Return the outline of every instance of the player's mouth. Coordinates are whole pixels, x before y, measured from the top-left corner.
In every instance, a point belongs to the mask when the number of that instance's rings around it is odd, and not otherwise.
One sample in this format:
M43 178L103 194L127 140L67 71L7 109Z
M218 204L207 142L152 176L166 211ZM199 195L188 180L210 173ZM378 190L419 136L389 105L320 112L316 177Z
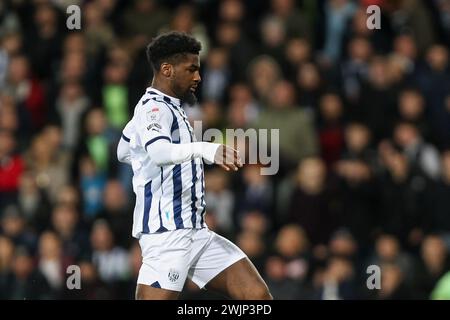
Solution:
M196 89L197 89L197 85L194 85L190 87L190 91L193 93L195 93Z

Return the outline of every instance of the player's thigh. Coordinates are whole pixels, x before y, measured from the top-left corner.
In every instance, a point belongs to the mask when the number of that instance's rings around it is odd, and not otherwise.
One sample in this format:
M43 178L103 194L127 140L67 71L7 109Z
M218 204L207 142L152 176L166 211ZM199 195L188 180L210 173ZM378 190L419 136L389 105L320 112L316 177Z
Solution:
M231 265L221 272L206 285L206 288L223 294L232 299L245 300L245 299L252 300L259 300L272 299L270 293L266 284L253 264L247 257L245 257Z
M142 262L137 281L138 285L136 294L136 298L141 299L146 299L154 295L157 297L153 299L162 299L166 296L170 298L174 295L170 292L181 292L185 282L190 265L190 237L189 230L178 230L156 234L143 235L139 241L142 253Z
M178 299L179 295L179 292L160 288L155 288L151 286L143 284L139 284L137 285L136 294L136 300L174 300Z
M240 248L227 239L208 230L203 230L197 234L199 238L211 235L211 240L194 261L189 272L189 278L201 288L205 287L223 294L231 298L238 299L257 298L261 296L266 296L268 292L267 287L254 266ZM250 296L253 291L254 294Z

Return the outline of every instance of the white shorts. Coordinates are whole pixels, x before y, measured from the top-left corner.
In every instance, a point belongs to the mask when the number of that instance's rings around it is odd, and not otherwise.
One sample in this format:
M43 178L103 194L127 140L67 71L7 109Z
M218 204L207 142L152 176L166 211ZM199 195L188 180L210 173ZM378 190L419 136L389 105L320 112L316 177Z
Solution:
M182 229L160 233L148 234L142 235L139 241L141 247L143 260L139 273L137 283L159 288L181 292L187 277L192 280L195 284L202 288L217 275L228 267L246 256L243 251L230 241L212 231L207 228L201 229Z

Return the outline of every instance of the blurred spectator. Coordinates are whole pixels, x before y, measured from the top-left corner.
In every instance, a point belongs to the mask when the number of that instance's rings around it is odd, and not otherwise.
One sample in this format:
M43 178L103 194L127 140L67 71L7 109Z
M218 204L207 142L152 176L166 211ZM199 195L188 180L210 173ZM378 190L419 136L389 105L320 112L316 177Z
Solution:
M9 7L8 9L9 5L5 2L0 3L0 30L1 30L0 34L0 38L4 36L7 33L14 31L19 31L20 29L20 22L16 14Z
M3 76L6 77L7 70L6 66L8 62L8 57L14 56L19 54L23 49L23 35L19 32L9 32L0 37L0 44L1 42L0 50L5 56L2 57L4 64L2 68Z
M276 83L271 92L268 108L261 112L254 126L260 129L280 129L280 138L279 142L280 156L280 168L281 174L292 168L302 159L309 156L313 156L318 153L317 138L314 129L311 117L303 110L295 106L295 95L293 85L286 81L281 81Z
M42 300L55 299L56 297L52 295L51 288L43 275L33 264L33 258L27 250L22 247L17 247L14 256L12 263L12 269L7 278L4 288L5 296L4 298L10 300Z
M340 158L344 145L344 134L343 121L344 107L341 98L337 94L330 92L325 94L320 98L319 107L319 112L317 122L321 153L322 158L328 167L335 163Z
M37 240L35 235L29 228L25 219L22 214L19 210L15 205L11 205L6 207L3 211L1 216L0 233L1 234L10 238L16 246L21 246L31 254L34 254L37 244Z
M433 290L431 294L431 299L434 300L448 300L450 297L450 271L449 271L440 279L439 280L436 286Z
M106 14L102 9L101 4L97 1L86 3L83 9L85 20L84 26L83 27L86 41L87 53L92 57L96 57L114 41L115 36L112 28L110 24L105 20Z
M99 173L106 174L110 173L117 165L115 158L116 151L115 150L120 134L109 125L105 114L102 109L96 108L89 111L86 117L85 126L86 132L86 136L82 144L80 144L76 154L78 159L87 155L94 161L95 166Z
M407 75L412 75L417 72L418 58L418 51L415 39L411 34L406 33L404 34L400 34L394 39L394 43L393 47L394 51L392 54L393 58L398 62L401 67L402 71Z
M137 46L145 46L149 40L157 35L160 28L170 19L170 15L166 9L158 4L158 1L154 0L134 0L132 6L123 14L123 23L125 30L125 34L132 37ZM149 20L149 16L154 17Z
M129 117L128 102L128 88L126 84L129 71L128 63L124 62L118 63L111 62L105 67L104 74L104 85L102 89L103 103L105 110L105 114L108 120L108 123L114 128L118 129L124 127ZM118 47L116 50L120 50Z
M69 161L67 154L63 153L59 146L61 139L61 133L58 127L48 127L48 130L37 136L33 139L31 147L27 152L25 159L27 167L35 179L39 188L45 190L46 194L52 202L56 201L57 195L61 187L67 184L69 176L68 168L69 166Z
M399 265L393 262L388 262L384 263L380 266L382 275L381 280L381 289L377 291L376 299L383 300L404 300L416 298L411 294L411 290L405 282L405 277L406 273Z
M92 260L98 271L100 279L106 283L112 283L125 280L129 277L130 267L128 264L128 252L121 247L115 245L114 235L110 227L106 221L102 220L97 220L93 225L91 233L91 245L93 250L92 255Z
M352 300L357 298L358 294L356 286L354 282L354 270L350 261L342 257L331 257L329 260L326 268L321 276L320 286L316 291L316 299L325 300Z
M429 182L424 175L419 172L414 172L405 155L393 149L387 144L382 143L380 146L380 154L384 165L387 171L380 179L382 186L379 213L379 219L382 229L387 232L395 234L401 241L405 245L417 246L424 226L424 217Z
M431 125L435 129L439 139L439 146L448 147L450 139L450 114L449 109L446 103L450 94L450 83L449 60L449 55L448 48L440 45L434 45L428 49L425 59L426 64L418 71L415 80L421 89L425 97L428 109L429 120Z
M0 34L0 89L4 89L6 83L6 79L8 75L8 67L9 61L11 56L18 54L22 44L21 39L19 33L9 32L10 33Z
M300 106L312 110L316 108L318 101L323 89L323 80L319 70L317 66L313 63L306 63L299 66L297 70L297 74L296 83L299 90L298 93L298 98Z
M7 95L0 95L0 131L4 131L3 130L11 132L14 136L15 140L16 152L22 152L29 147L30 138L30 134L32 130L31 125L31 121L30 116L24 105L16 103L13 96Z
M342 160L358 160L366 162L369 166L375 166L376 159L376 155L375 151L371 148L372 136L369 128L360 122L353 121L346 124L344 133L345 143L345 148L342 155Z
M417 170L423 172L428 177L436 180L440 173L439 156L438 150L431 144L425 141L418 129L415 125L405 122L401 122L395 127L394 136L395 142L401 147L404 154L407 158L412 170Z
M361 121L368 126L372 134L373 140L376 144L380 139L388 137L395 119L397 88L393 86L391 77L389 76L387 60L383 57L377 56L370 61L367 81L363 82L359 99L357 105L353 106L354 110L349 110L349 114L352 119Z
M304 229L297 225L289 224L282 227L278 233L275 240L275 253L285 261L285 276L289 279L293 280L299 284L305 284L307 280L310 271L309 254L309 248L310 244L306 233Z
M442 35L443 41L447 43L448 47L450 44L450 4L448 0L437 0L435 1L434 1L436 8L437 6L436 10L438 13L438 17L440 24L442 28Z
M76 51L74 52L67 52L64 56L61 62L58 74L54 80L59 84L66 82L75 82L82 83L86 74L87 70L87 63L85 54L82 52Z
M276 17L271 17L269 16L262 21L261 26L261 30L262 50L264 54L267 54L273 57L278 61L281 61L283 57L283 46L286 40L286 31L283 22L280 18Z
M438 281L450 268L450 259L446 245L441 237L434 235L429 235L424 238L421 248L421 257L415 282L417 287L417 294L420 299L428 299L430 293L436 285Z
M130 269L130 276L119 283L116 284L115 298L121 300L131 300L135 299L136 283L142 263L142 256L140 247L138 241L133 241L129 249L128 262ZM200 289L195 285L196 289L200 291Z
M293 300L300 299L301 295L299 285L293 281L286 277L286 264L282 258L275 256L271 256L266 260L265 273L265 280L274 299L285 300Z
M200 42L202 46L202 50L199 54L201 61L209 54L209 39L207 35L207 31L205 27L201 22L197 20L197 13L195 7L191 4L180 4L175 10L171 20L170 24L160 29L159 33L166 32L172 30L183 32L190 34L196 38ZM222 1L222 4L224 4L230 1ZM235 2L240 3L237 1L232 1L230 2Z
M217 26L216 33L217 45L226 49L228 53L230 68L233 76L233 80L237 81L241 81L245 80L247 67L255 56L255 50L253 45L246 35L236 22L222 22Z
M264 264L267 258L266 255L266 245L263 238L263 235L257 233L253 231L245 229L239 233L236 238L236 243L239 248L243 250L255 266L259 272L263 272L264 268Z
M342 85L346 98L355 103L360 97L362 83L367 80L369 67L369 62L372 55L373 49L370 43L366 38L360 37L353 37L348 45L348 58L340 66L340 71L342 79Z
M38 263L37 267L47 281L53 292L53 296L59 296L63 288L66 284L65 280L67 267L72 264L73 260L64 256L62 249L62 244L60 239L54 232L46 231L41 234L39 241Z
M285 46L284 59L286 62L284 73L290 81L295 81L296 75L296 71L300 65L304 64L312 60L313 52L312 47L310 42L305 39L301 38L293 38L288 40Z
M375 246L375 250L367 263L369 265L376 265L381 267L382 273L384 276L383 264L394 264L398 268L402 275L402 279L409 285L412 284L417 271L417 267L414 263L414 261L411 256L407 252L403 251L400 242L395 236L386 233L381 235L376 239ZM382 288L383 284L381 284Z
M333 64L341 57L342 41L347 24L352 16L356 12L356 7L354 2L347 0L327 0L324 6L325 16L325 22L326 35L323 47L323 57L325 65Z
M131 240L128 235L132 227L132 211L129 206L130 202L124 189L118 180L109 180L104 187L103 196L103 200L104 206L102 211L100 212L99 217L107 221L116 239L117 244L128 249Z
M63 245L63 250L66 256L77 261L80 259L86 259L90 254L90 249L88 236L83 226L79 220L79 214L74 207L66 204L59 204L53 209L51 219L51 224L53 231L55 231L62 241Z
M71 185L66 185L59 191L57 199L57 204L61 204L71 206L78 209L78 208L80 204L80 198L78 189L75 186Z
M254 97L250 89L246 84L241 83L237 83L230 87L229 93L230 99L230 104L228 108L228 124L231 128L242 129L247 129L257 119L260 109L260 107L257 101Z
M228 66L228 56L226 51L222 48L213 48L209 51L205 65L202 78L202 95L205 100L212 100L218 102L224 101L225 93L226 89L229 84L230 74Z
M60 17L56 8L50 3L41 3L36 5L35 9L33 12L32 23L26 33L25 41L24 41L26 52L28 52L30 56L30 62L35 73L40 79L49 77L49 76L59 60L61 52L61 45L62 37L60 25Z
M435 185L433 185L428 195L427 202L427 206L426 210L430 213L426 223L428 231L439 233L443 236L448 248L450 248L450 218L448 214L450 211L450 150L445 150L441 156L441 169L442 175Z
M258 100L264 104L268 103L272 89L281 78L281 72L280 65L274 59L267 55L263 55L255 58L251 63L248 68L248 77L254 91Z
M300 225L305 231L312 244L314 245L327 243L331 234L335 229L337 225L337 218L336 213L333 209L335 198L332 191L327 186L327 172L324 162L318 158L306 158L300 162L297 172L295 188L291 196L289 210L289 221L296 224Z
M376 154L370 147L371 135L369 129L363 124L356 122L349 122L345 128L345 149L340 159L335 166L334 171L338 178L338 186L342 201L341 215L339 220L339 224L350 232L355 237L363 249L371 239L371 232L376 224L376 217L378 201L376 194L377 192L377 187L373 171L375 170Z
M36 181L30 172L25 172L21 177L17 203L21 211L31 227L34 231L39 233L48 228L50 221L50 217L51 205L47 195L43 190L39 188Z
M344 258L351 262L355 270L355 281L361 282L359 283L364 283L366 273L363 267L362 267L361 254L365 253L360 251L360 247L356 240L348 231L344 229L340 229L332 235L328 245L328 250L327 255L333 257L333 256L340 257ZM316 257L317 255L317 249L316 251ZM360 275L364 274L364 276Z
M7 288L6 286L8 281L8 277L11 272L15 248L14 244L7 236L0 235L0 299L3 300L7 298Z
M391 50L391 46L392 30L386 16L386 14L383 8L383 1L372 0L364 1L359 1L359 6L356 10L350 22L347 26L343 41L347 45L350 39L357 38L363 38L367 40L377 53L385 54ZM368 28L367 24L368 20L368 14L367 9L369 5L377 5L381 7L379 20L382 27L379 29Z
M204 131L210 128L216 128L220 130L224 127L224 122L222 114L221 105L214 101L207 100L201 104L201 109L202 113L201 118L203 128L203 132ZM191 124L193 127L194 125L192 122Z
M208 204L208 208L214 216L216 221L216 225L218 233L224 233L229 234L232 232L234 219L232 210L235 202L234 196L228 186L228 177L223 171L217 168L209 171L205 174L205 184L207 192L206 193L205 200Z
M16 199L19 186L19 181L24 169L24 164L21 156L15 154L15 141L12 133L4 130L0 130L0 208Z
M85 157L80 160L80 187L82 195L83 201L83 208L84 218L91 223L100 212L103 208L103 204L102 191L106 183L106 177L104 173L97 169L95 162L89 157Z
M432 26L430 13L422 1L418 0L414 0L402 1L397 1L387 2L385 7L389 12L390 22L395 32L400 33L409 30L415 37L419 50L422 52L428 47L434 43L436 38Z
M261 166L254 164L249 164L243 168L242 179L242 194L243 196L236 200L237 204L236 210L238 215L242 215L243 212L253 211L257 211L263 214L268 218L273 208L273 185L267 175L261 175Z
M308 40L312 40L311 33L311 22L312 24L311 18L307 16L296 6L296 2L292 0L271 0L272 16L280 20L283 24L283 28L285 29L286 35L288 38L295 37L307 38Z
M432 142L436 142L437 140L433 133L433 130L430 126L425 116L426 110L425 102L424 98L420 92L414 89L406 89L401 91L399 97L398 107L400 119L410 123L414 124L419 131L421 136L427 141Z
M46 112L47 112L43 86L38 79L34 78L30 69L30 62L26 56L20 54L11 57L9 62L8 75L6 87L6 92L12 96L13 96L16 102L24 105L30 116L33 130L40 130L44 124Z
M63 299L78 300L110 300L116 298L115 292L99 278L96 268L93 263L85 260L81 260L78 265L80 267L81 283L80 281L81 290L65 290L63 294Z
M85 94L83 88L79 82L67 82L62 85L59 96L56 103L56 108L57 116L60 120L63 134L62 141L62 146L70 150L74 150L79 143L81 127L81 122L85 114L89 107L89 102L88 98Z

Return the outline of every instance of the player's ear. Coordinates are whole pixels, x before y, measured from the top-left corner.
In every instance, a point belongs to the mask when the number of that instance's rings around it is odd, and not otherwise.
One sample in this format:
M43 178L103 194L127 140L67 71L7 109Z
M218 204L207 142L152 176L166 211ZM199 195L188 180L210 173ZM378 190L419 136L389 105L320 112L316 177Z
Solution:
M171 77L173 72L173 66L171 64L167 63L162 63L161 66L161 73L166 77Z

